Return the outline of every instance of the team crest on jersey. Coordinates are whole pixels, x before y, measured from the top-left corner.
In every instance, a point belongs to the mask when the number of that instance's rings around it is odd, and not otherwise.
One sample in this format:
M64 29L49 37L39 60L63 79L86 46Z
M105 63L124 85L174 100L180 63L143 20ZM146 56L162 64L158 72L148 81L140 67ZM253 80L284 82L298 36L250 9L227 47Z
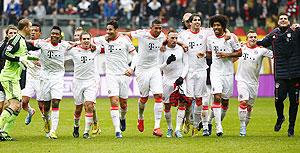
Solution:
M108 94L111 94L111 90L108 90Z
M254 54L258 54L258 51L255 51Z
M276 83L275 86L275 88L279 88L280 84L278 83Z
M287 37L290 38L291 37L291 33L287 33Z
M240 93L239 98L243 98L243 95L241 94Z
M212 91L215 91L215 88L212 88Z

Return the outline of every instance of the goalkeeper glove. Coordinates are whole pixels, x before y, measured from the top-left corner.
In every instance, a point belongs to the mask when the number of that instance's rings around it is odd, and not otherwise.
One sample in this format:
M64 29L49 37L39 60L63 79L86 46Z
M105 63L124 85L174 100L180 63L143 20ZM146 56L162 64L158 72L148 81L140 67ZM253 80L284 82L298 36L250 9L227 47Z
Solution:
M176 86L179 86L183 84L183 79L184 78L180 77L175 81Z

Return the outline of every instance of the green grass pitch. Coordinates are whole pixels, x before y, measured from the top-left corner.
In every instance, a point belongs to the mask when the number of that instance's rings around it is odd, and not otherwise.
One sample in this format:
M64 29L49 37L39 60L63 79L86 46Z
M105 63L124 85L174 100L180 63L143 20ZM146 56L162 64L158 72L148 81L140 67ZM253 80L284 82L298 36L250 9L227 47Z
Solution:
M224 134L220 139L215 134L214 130L212 136L208 137L199 136L191 138L190 133L181 139L164 137L160 138L152 136L152 130L154 125L153 104L153 100L149 100L146 107L145 114L145 130L142 134L136 129L137 115L137 99L129 99L128 103L127 124L127 128L123 135L123 139L116 139L114 135L114 131L110 115L110 104L108 99L97 99L97 109L102 132L99 136L86 140L82 138L82 134L84 126L84 117L82 113L80 129L81 133L80 138L73 138L72 134L73 128L73 114L74 108L73 99L63 99L60 108L60 119L57 132L58 136L58 140L51 140L46 138L42 128L43 124L35 99L30 101L31 105L37 110L34 116L31 124L27 126L24 123L26 113L22 111L19 116L12 134L11 135L18 140L14 142L0 142L0 153L17 153L22 152L31 153L29 152L39 153L60 152L65 153L84 152L88 153L97 152L153 152L180 152L184 153L189 152L237 152L241 153L248 152L258 152L271 153L278 152L285 153L300 152L300 125L299 120L296 121L295 132L295 137L291 138L287 137L287 132L288 122L285 121L280 132L275 133L273 129L276 119L275 109L274 105L273 98L261 98L257 99L251 121L248 127L246 137L239 137L239 120L237 114L238 101L233 97L230 102L230 106L226 117L223 122ZM164 134L166 133L167 127L165 119L163 114L161 124ZM172 108L173 126L175 128L176 109ZM288 100L285 103L285 115L288 116Z

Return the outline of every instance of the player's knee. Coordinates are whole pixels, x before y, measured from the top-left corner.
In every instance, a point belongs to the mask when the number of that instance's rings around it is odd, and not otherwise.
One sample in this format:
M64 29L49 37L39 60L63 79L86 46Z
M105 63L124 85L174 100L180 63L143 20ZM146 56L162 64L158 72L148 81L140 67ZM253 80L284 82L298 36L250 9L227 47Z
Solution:
M214 95L214 102L222 103L221 102L221 96L219 95Z
M166 103L164 104L165 110L165 112L169 112L171 108L171 104L170 103Z
M87 112L93 112L94 107L94 103L90 101L89 101L85 102L86 113Z
M122 109L126 109L127 107L127 99L121 98L120 99L120 106Z
M247 110L248 112L252 112L253 108L251 105L247 105Z
M60 100L56 99L53 99L55 100L52 100L52 108L59 108L59 104Z
M148 97L140 97L140 102L145 104L148 100Z
M197 106L201 106L202 104L202 97L198 97L200 98L196 98L196 104Z

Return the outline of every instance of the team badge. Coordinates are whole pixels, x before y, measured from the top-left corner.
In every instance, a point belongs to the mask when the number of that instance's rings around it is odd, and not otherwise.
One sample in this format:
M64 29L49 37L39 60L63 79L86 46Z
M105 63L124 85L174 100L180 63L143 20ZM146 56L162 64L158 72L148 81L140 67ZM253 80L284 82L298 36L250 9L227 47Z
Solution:
M254 54L258 54L258 51L255 51Z
M290 38L291 37L291 33L287 33L287 37Z
M278 83L276 83L275 86L275 88L279 88L280 84Z
M243 98L243 95L241 94L240 93L239 98Z
M108 90L108 94L111 94L111 90Z

